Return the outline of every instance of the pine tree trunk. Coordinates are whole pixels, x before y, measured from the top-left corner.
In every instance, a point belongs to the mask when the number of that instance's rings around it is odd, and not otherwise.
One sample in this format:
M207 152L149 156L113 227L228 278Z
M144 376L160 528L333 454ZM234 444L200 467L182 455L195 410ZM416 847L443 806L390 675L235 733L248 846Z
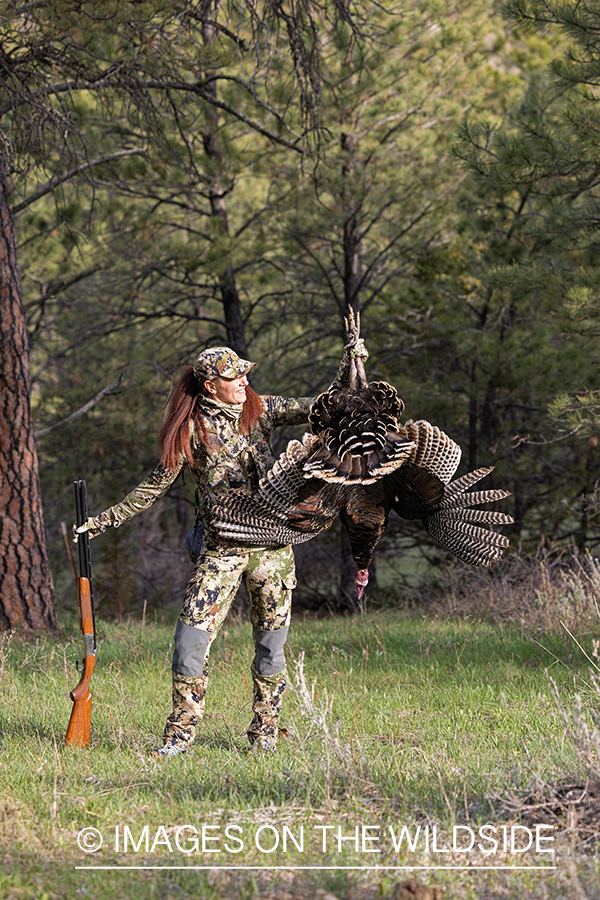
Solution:
M27 336L16 257L15 235L2 171L0 170L0 490L0 629L7 629L19 626L31 628L51 628L55 626L55 609L52 579L47 555L38 472L38 464L31 419Z

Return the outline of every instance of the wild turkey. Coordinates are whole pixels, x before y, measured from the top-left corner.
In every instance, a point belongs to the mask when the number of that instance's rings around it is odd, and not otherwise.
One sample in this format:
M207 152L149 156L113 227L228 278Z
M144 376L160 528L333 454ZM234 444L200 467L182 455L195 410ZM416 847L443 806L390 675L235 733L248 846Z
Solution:
M397 422L404 405L393 387L384 382L367 383L361 359L352 362L349 387L336 387L318 397L312 407L309 421L314 434L305 434L301 441L293 440L254 489L231 490L221 499L213 498L209 526L226 540L257 546L278 546L303 542L327 530L338 516L347 531L357 569L355 581L360 599L368 580L368 568L392 510L406 519L420 519L432 538L460 559L470 564L488 566L500 559L509 542L505 536L481 525L512 523L511 515L471 507L505 498L510 494L505 490L468 491L494 467L480 468L451 482L461 457L460 447L440 429L423 420L402 425ZM350 339L358 340L358 324L350 317L346 326Z
M334 386L319 396L311 407L309 422L313 434L319 438L317 449L312 452L304 465L305 477L312 475L330 483L369 484L399 467L407 460L414 447L399 427L398 420L404 409L404 404L394 387L385 382L367 383L362 357L351 357L348 386ZM355 315L351 308L345 322L348 345L356 346L360 337L360 313Z

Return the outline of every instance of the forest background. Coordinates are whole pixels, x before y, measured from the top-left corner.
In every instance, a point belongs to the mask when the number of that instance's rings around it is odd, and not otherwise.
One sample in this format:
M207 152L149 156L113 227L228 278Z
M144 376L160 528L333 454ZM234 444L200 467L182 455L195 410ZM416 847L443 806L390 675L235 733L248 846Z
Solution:
M494 483L511 491L513 549L533 553L538 547L595 549L599 539L597 416L599 79L600 3L564 4L519 0L503 11L487 0L393 3L300 0L246 5L188 0L39 0L24 3L0 2L1 298L1 454L4 511L0 533L3 580L0 621L4 627L56 625L56 602L72 604L73 583L59 523L72 521L72 481L84 476L94 514L119 500L157 464L156 435L174 371L207 346L227 344L257 362L252 385L262 393L312 396L331 383L343 346L343 317L348 305L361 312L370 376L393 382L406 402L406 418L426 418L450 434L464 449L463 470L495 463ZM93 545L98 612L108 616L179 602L190 569L183 539L193 522L194 492L189 478L133 525L107 534ZM347 549L336 531L302 547L297 602L310 609L348 607ZM394 520L379 555L379 591L394 602L414 579L416 546L432 564L443 560L412 525Z

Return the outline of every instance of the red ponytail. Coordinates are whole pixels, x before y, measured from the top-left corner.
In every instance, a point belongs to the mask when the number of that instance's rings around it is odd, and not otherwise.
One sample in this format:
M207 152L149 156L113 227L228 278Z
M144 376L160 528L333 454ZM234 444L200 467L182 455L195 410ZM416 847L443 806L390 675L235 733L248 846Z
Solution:
M255 392L248 384L246 387L246 401L244 402L242 415L240 423L240 430L243 434L247 435L252 427L260 418L264 412L264 403L262 397Z

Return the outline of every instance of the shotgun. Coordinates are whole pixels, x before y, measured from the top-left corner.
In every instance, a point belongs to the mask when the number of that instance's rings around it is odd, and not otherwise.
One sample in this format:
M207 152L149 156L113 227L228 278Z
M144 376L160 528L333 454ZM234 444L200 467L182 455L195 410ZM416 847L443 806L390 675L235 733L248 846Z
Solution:
M96 639L89 536L87 532L79 535L78 540L79 569L78 588L78 598L80 614L80 624L83 636L84 654L79 670L81 677L78 685L69 693L74 705L72 710L64 745L82 748L90 746L91 709L92 697L89 687L95 664L96 650ZM78 527L88 519L86 485L84 480L74 482L76 521Z

